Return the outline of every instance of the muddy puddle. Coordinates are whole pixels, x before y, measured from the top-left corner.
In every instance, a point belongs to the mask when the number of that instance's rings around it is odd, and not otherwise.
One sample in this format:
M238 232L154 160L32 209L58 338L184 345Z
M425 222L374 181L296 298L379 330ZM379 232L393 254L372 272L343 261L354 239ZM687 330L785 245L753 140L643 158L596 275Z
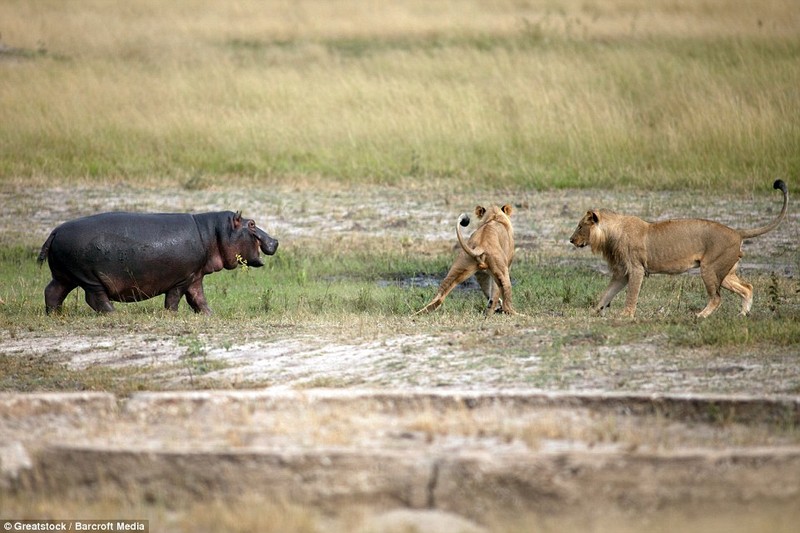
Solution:
M391 287L389 286L404 288L427 288L438 289L443 277L426 274L418 275L393 279L381 279L376 281L377 287ZM457 286L452 290L457 291L480 291L480 287L475 278L472 277Z

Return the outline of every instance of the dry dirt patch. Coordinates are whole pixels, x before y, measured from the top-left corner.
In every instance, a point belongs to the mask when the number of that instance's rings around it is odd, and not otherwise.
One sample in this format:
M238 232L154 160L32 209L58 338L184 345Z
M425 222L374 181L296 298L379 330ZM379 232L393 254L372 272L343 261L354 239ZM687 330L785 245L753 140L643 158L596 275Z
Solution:
M137 189L121 186L115 187L31 188L0 186L0 232L3 242L43 242L54 227L69 219L105 211L122 210L166 212L198 212L220 210L240 210L284 243L310 238L321 239L372 236L440 242L452 246L455 222L460 212L471 212L477 202L484 205L512 203L516 209L513 218L517 243L546 257L573 256L577 253L569 246L568 237L587 208L604 207L654 220L675 217L698 217L712 219L731 226L754 227L761 225L775 215L780 206L778 195L751 197L712 196L698 201L697 192L599 191L521 191L463 193L442 187L367 187L347 188L336 186L293 188L282 186L240 189L174 190ZM787 242L786 235L796 235L798 215L791 209L781 230L747 242L747 256L770 257L773 268ZM790 256L784 258L785 268L797 268Z
M238 344L203 337L200 341L204 347L202 355L193 355L190 347L176 337L157 337L147 334L128 334L111 339L79 334L55 337L29 334L3 337L0 355L45 357L78 372L99 367L135 370L152 389L183 389L200 387L305 389L314 387L415 389L432 387L479 391L531 390L620 391L651 393L709 392L730 394L795 395L800 379L796 353L790 348L774 348L753 353L747 350L663 349L658 339L646 339L618 346L596 346L579 342L562 345L555 354L547 331L536 328L515 331L515 342L525 347L524 352L508 353L502 348L488 352L473 340L477 334L468 332L384 334L345 340L334 334L307 330Z
M176 507L220 497L254 497L324 510L330 520L341 520L348 510L358 507L368 516L398 508L439 511L471 520L472 524L503 529L513 523L508 516L568 517L588 512L579 502L589 501L611 514L622 513L639 520L651 513L688 507L757 507L767 524L776 508L795 516L800 502L800 404L795 397L769 399L691 395L652 395L532 393L349 391L282 391L138 393L123 401L108 394L0 395L1 490L7 494L118 498L128 501L167 501Z

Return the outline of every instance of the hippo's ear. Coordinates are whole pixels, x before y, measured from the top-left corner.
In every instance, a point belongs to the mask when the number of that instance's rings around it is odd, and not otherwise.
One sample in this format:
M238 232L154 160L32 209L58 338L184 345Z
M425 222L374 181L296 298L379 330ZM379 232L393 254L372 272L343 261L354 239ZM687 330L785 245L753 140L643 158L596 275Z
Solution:
M233 228L237 230L241 228L242 224L242 220L241 211L237 211L234 215L233 219L232 220Z

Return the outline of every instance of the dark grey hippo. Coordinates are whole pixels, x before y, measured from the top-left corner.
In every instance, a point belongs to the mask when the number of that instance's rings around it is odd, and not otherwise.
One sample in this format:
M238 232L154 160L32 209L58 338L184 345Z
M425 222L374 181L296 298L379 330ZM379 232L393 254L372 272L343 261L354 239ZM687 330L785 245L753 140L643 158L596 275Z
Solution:
M205 275L225 269L234 269L245 262L250 268L263 266L259 251L271 256L277 251L278 241L256 226L253 220L242 218L241 213L224 211L195 214L109 212L67 221L54 229L42 247L37 262L48 261L53 278L44 291L47 312L58 310L69 293L78 286L84 289L87 304L98 313L114 311L111 301L134 302L165 294L165 308L175 311L183 295L195 312L211 313L204 294L202 282Z

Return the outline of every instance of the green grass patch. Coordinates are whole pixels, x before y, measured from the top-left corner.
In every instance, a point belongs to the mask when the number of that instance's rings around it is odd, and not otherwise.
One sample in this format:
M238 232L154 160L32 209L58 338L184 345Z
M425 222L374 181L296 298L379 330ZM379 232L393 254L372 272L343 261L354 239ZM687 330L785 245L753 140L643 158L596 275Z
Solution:
M37 266L33 247L20 246L0 247L0 283L4 304L0 306L0 326L9 331L48 331L63 327L97 332L123 324L138 332L182 336L187 355L201 367L205 346L203 332L210 328L234 332L239 324L243 329L242 339L256 334L262 322L303 324L363 315L372 317L407 318L433 298L454 257L450 254L428 256L370 248L337 250L326 245L316 248L285 247L261 268L241 268L205 276L205 293L215 314L211 317L196 317L184 301L176 314L163 310L163 296L132 304L116 303L116 315L97 315L84 303L82 289L77 289L66 299L62 315L44 315L43 289L51 277L47 265ZM789 345L797 341L800 292L794 279L765 274L747 275L748 280L755 285L756 299L750 318L739 318L740 298L724 290L721 308L706 321L694 319L694 314L705 306L705 292L698 276L651 276L643 284L635 321L625 321L616 316L624 301L624 292L617 296L606 316L595 318L591 310L609 279L592 268L549 264L546 260L521 259L512 266L514 305L534 325L553 322L567 341L587 335L622 343L640 338L644 333L663 333L674 343L681 346L759 344ZM481 317L486 301L475 282L453 291L439 312L421 317L423 325L437 315Z
M800 338L800 316L797 312L778 316L764 315L760 319L740 318L732 319L726 316L714 317L713 315L706 320L697 322L693 327L689 327L685 324L680 324L669 327L666 332L674 345L696 348L710 346L714 347L771 345L784 347L795 346Z
M213 316L195 315L184 302L176 314L163 310L163 296L139 303L116 304L117 313L98 315L85 304L80 288L67 298L63 314L48 317L44 312L43 289L50 278L48 266L37 267L34 246L17 245L0 246L0 335L11 344L19 337L29 346L0 354L0 391L58 390L105 390L124 395L142 389L268 386L270 377L216 382L212 372L227 368L227 363L211 355L210 351L275 340L316 337L355 346L387 338L414 338L421 335L442 340L438 351L421 354L411 345L402 348L412 362L423 356L431 372L456 364L466 372L514 374L514 381L536 387L568 388L578 375L591 375L616 388L642 387L640 371L628 369L652 366L651 358L665 356L676 365L705 366L705 360L735 353L747 357L763 353L774 359L792 357L800 334L800 294L796 280L774 274L748 273L746 277L755 286L756 298L750 318L739 317L740 300L735 295L724 293L722 307L709 319L699 320L693 315L705 305L704 290L698 276L651 276L645 280L635 320L620 317L624 294L619 296L605 316L596 317L591 309L608 282L607 276L588 266L571 266L521 254L512 268L514 305L524 316L484 316L485 298L476 284L453 291L439 311L421 316L412 315L433 297L452 260L452 253L416 254L386 244L385 240L365 238L363 243L320 242L299 247L286 245L261 268L239 268L206 276L205 290ZM77 371L65 365L65 357L116 338L135 340L134 348L118 347L133 357L143 357L149 343L168 342L176 349L170 364L155 360L141 364L109 367L93 364ZM400 360L389 359L386 383L402 379L411 384L429 378ZM352 386L364 379L319 374L296 386ZM61 337L76 340L81 346L55 344L54 351L35 347ZM180 377L180 385L169 381L165 374Z

